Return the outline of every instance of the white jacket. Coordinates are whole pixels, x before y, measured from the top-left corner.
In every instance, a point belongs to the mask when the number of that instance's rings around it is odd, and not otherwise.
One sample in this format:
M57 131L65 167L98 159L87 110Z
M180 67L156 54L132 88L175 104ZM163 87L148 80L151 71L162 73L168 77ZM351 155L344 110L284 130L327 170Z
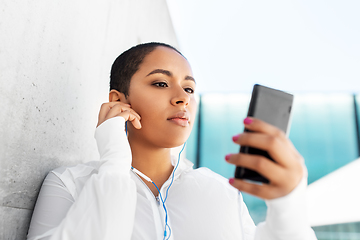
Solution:
M49 173L42 186L34 211L28 235L29 240L41 239L64 240L107 240L118 239L125 240L164 239L164 225L165 215L163 207L148 188L137 175L130 170L132 160L130 147L123 128L125 121L123 117L115 117L104 122L96 129L95 136L100 154L100 161L86 163L68 168L59 168ZM230 240L250 239L273 240L306 240L317 239L314 233L307 223L305 201L306 175L296 188L287 196L266 202L268 207L266 222L260 223L256 228L239 191L228 184L228 180L206 168L192 169L192 163L186 160L181 160L175 174L174 181L169 190L168 197L165 204L168 211L168 223L171 229L170 240L204 239L213 240L225 239ZM165 182L160 190L163 197L170 182L171 178ZM173 158L173 166L176 162L178 158Z

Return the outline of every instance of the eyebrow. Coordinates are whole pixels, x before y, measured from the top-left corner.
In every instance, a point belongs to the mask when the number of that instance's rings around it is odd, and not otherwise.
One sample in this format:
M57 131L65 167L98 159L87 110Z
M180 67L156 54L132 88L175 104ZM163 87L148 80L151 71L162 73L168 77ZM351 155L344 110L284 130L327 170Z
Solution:
M174 76L173 75L170 71L162 69L156 69L152 71L146 76L149 76L153 74L158 74L158 73L166 75L170 77ZM185 80L190 80L195 82L196 83L194 78L191 76L187 75L185 78Z

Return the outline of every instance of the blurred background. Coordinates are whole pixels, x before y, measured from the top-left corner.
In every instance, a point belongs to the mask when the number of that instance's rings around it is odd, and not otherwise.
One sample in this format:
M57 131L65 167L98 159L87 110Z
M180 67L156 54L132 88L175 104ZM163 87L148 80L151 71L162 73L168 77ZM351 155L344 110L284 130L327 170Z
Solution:
M316 1L301 0L285 1L280 0L270 1L249 1L229 0L219 1L167 0L176 34L182 51L189 60L193 68L197 81L197 93L209 93L250 92L253 84L258 83L293 92L337 92L358 93L360 89L360 71L359 67L360 57L360 17L358 13L360 9L360 2L355 0L335 1L320 0Z
M238 152L238 146L231 143L231 136L243 131L242 121L246 116L253 85L257 83L289 92L295 94L290 139L305 159L309 175L308 205L309 209L309 221L314 228L319 239L360 239L360 195L359 186L360 180L357 173L360 169L359 156L360 57L360 2L356 1L238 1L232 0L216 1L167 0L181 50L191 63L197 83L197 92L199 96L199 120L187 144L187 156L197 167L207 167L228 178L234 176L234 168L223 161L225 154ZM266 213L266 204L260 199L244 194L244 199L255 222L264 221Z
M123 51L136 44L151 41L166 42L180 49L192 65L196 81L199 109L196 123L187 144L186 157L194 163L195 167L207 167L227 178L233 176L234 168L224 162L224 155L238 151L238 147L230 141L232 136L243 131L242 121L246 115L253 85L257 83L289 92L295 95L292 123L289 137L305 159L309 174L308 201L309 220L319 239L360 239L359 149L360 75L360 3L354 0L336 1L295 1L175 0L95 0L90 2L85 0L24 1L0 1L0 143L0 239L25 239L28 226L39 189L46 174L52 169L98 159L96 144L93 137L99 106L108 99L109 73L112 62ZM266 213L266 204L261 200L245 194L244 199L256 224L263 221Z

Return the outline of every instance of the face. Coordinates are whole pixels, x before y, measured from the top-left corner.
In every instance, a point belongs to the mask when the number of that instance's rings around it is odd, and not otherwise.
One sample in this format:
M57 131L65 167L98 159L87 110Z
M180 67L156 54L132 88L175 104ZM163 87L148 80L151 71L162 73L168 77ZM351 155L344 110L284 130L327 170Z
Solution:
M185 58L172 49L165 47L158 47L145 57L139 69L133 76L130 83L129 94L127 100L130 105L141 117L142 128L138 130L133 127L132 124L128 124L129 132L129 141L139 141L153 147L170 148L182 145L188 138L195 120L196 104L194 93L195 89L195 82L190 65Z

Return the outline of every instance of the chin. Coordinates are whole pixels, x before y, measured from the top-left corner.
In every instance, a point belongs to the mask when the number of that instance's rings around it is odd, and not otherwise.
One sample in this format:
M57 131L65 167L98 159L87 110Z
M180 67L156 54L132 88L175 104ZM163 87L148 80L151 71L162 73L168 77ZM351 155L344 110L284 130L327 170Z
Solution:
M151 132L148 132L147 136L148 141L152 142L155 146L163 148L173 148L178 147L184 144L188 139L191 133L191 128L174 127L170 128L158 127L160 128L153 128ZM153 130L158 129L157 132Z
M175 148L181 146L185 143L187 139L183 140L185 141L168 142L164 144L161 145L162 147L167 148Z
M175 134L166 134L166 135L164 138L160 139L158 139L158 145L164 148L173 148L178 147L184 144L187 140L189 136L189 135L184 136L180 136ZM173 136L175 137L170 137Z

